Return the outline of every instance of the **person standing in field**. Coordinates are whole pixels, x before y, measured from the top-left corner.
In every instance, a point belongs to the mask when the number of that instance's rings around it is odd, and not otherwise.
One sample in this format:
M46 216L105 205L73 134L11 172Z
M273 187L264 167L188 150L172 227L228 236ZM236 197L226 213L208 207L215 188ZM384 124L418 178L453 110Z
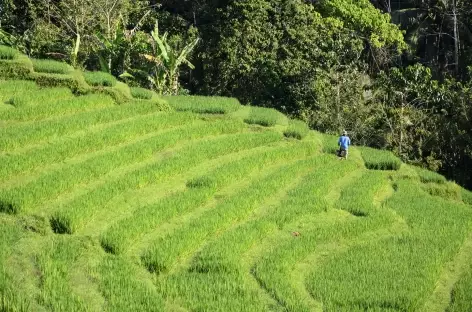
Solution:
M338 141L339 151L338 150L338 155L342 160L342 158L347 159L348 153L348 149L351 144L350 138L347 136L347 132L344 130Z

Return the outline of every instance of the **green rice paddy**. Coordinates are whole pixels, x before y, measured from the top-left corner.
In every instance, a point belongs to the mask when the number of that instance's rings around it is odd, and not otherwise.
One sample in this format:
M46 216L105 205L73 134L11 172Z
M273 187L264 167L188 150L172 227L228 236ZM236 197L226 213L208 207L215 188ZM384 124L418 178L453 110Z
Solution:
M243 106L237 100L220 97L166 97L160 100L155 93L142 89L131 89L105 75L87 72L84 79L92 86L127 89L132 98L119 105L111 93L97 92L78 94L65 85L45 88L31 80L0 80L0 311L391 311L435 311L468 312L472 310L472 194L437 174L404 164L390 152L352 146L348 160L339 160L335 154L337 138L309 130L302 121L292 120L272 109ZM60 75L70 74L70 68L58 62L33 61L34 71ZM9 61L18 57L14 51L2 47L0 58Z

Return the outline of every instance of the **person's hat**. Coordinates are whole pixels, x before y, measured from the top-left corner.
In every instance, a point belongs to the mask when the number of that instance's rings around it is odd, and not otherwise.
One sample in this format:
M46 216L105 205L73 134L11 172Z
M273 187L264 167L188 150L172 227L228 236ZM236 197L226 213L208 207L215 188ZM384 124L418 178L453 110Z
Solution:
M347 135L347 131L345 130L343 130L342 134L345 135Z

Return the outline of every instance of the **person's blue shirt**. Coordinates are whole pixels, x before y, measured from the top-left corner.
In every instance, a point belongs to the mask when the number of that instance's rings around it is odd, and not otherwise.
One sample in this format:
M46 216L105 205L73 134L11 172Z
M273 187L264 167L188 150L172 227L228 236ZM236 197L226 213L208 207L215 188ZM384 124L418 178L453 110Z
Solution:
M346 150L347 150L349 146L351 143L350 138L347 136L343 135L339 138L338 143L338 145L342 148Z

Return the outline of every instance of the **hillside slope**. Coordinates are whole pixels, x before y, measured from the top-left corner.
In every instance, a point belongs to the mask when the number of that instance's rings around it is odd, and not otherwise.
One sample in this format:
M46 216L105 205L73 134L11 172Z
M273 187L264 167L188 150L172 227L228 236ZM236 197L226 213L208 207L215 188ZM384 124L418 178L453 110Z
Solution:
M348 160L339 160L334 154L337 138L315 132L273 110L243 106L232 98L174 97L163 100L130 100L121 106L107 93L72 94L68 87L40 88L34 81L0 80L0 311L370 311L472 311L472 195L439 175L403 164L390 153L361 147L353 147Z

